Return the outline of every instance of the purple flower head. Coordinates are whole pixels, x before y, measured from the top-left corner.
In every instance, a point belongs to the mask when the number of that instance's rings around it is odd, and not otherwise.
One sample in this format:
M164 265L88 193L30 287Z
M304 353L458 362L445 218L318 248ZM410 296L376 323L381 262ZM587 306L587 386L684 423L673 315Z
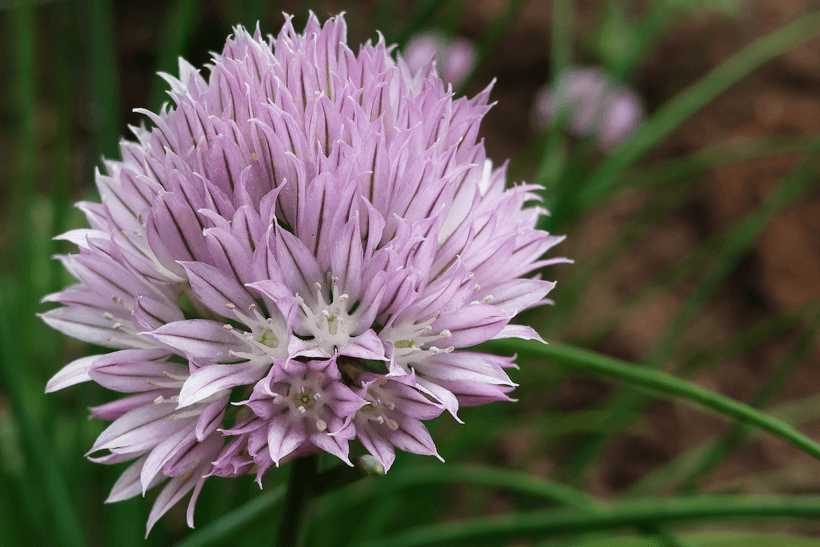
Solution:
M536 96L533 109L533 125L539 128L544 128L563 111L568 117L568 129L572 134L582 137L594 137L599 147L604 150L608 150L622 143L641 124L643 117L643 108L641 100L633 90L619 86L597 68L587 67L565 71L560 77L555 85L542 88Z
M404 60L410 70L414 74L425 69L433 60L442 79L457 89L466 81L476 64L478 55L476 47L470 40L460 37L449 39L436 32L424 32L416 35L410 40L405 48L403 55Z
M538 199L532 184L506 188L505 167L493 168L477 135L491 89L457 101L432 69L415 74L381 39L354 52L346 45L346 26L341 15L322 24L312 14L303 33L296 33L288 16L280 35L266 39L239 27L209 68L208 78L182 60L178 78L167 75L172 103L157 114L143 111L153 125L134 129L137 142L121 141L122 161L106 161L96 180L103 203L79 203L91 227L62 235L80 250L60 259L79 282L45 300L63 305L42 315L47 324L71 336L115 351L71 362L48 383L47 392L90 380L128 396L91 410L94 417L114 421L92 447L93 460L105 463L132 461L107 501L122 500L164 483L147 526L193 489L187 518L192 526L194 503L206 477L256 474L259 483L266 471L294 458L325 450L349 464L351 441L357 440L388 470L396 450L439 456L424 423L446 410L456 417L459 407L506 399L514 385L506 373L513 360L466 349L493 338L539 338L531 328L509 324L518 312L544 303L554 284L533 273L564 258L542 259L543 254L563 239L534 228L544 209L525 206Z

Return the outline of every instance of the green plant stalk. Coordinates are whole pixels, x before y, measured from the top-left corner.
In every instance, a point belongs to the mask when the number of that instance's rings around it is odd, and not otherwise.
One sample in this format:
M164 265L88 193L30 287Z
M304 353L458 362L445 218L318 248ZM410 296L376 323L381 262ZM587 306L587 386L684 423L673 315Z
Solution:
M120 87L116 55L113 7L110 0L82 0L87 6L90 27L91 69L91 91L94 111L101 121L96 133L96 146L98 155L110 158L119 157L118 145L120 132L119 128L120 124L119 119Z
M281 503L284 498L286 489L283 485L259 496L191 534L175 547L203 547L209 545L223 545L228 538L235 532L256 519L270 512Z
M170 4L163 31L161 35L161 43L157 45L160 53L155 72L162 71L178 77L177 60L180 56L184 56L186 47L193 34L197 19L199 2L195 0L179 0L174 4ZM165 80L155 75L153 79L153 83L150 94L149 107L153 112L158 112L164 102L168 101L169 97L165 92L168 86Z
M481 69L496 49L514 21L515 21L520 12L526 4L528 0L507 0L504 12L500 16L493 19L489 26L482 34L478 41L478 52L476 64L471 73L461 88L467 90L476 81Z
M688 381L663 372L627 363L586 349L558 344L545 345L538 342L505 339L492 341L485 344L495 351L508 351L551 358L558 364L578 372L616 379L624 382L632 387L643 388L658 393L675 396L715 411L719 414L752 425L770 433L786 441L815 458L820 459L820 445L785 423L745 404L706 389Z
M407 488L419 486L448 485L459 483L507 490L518 495L524 495L547 500L562 505L591 510L604 506L600 502L577 489L552 481L515 471L468 465L451 465L445 466L427 466L403 471L399 470L389 473L384 477L370 478L336 491L329 496L347 505L366 503L374 498L401 491Z
M26 355L18 350L19 346L18 340L11 337L9 327L14 322L3 316L0 320L0 373L16 419L19 424L27 461L39 477L41 483L36 486L38 492L42 492L52 518L53 539L59 538L61 544L71 547L79 547L85 544L81 524L70 497L69 492L57 466L53 453L48 445L41 429L31 417L26 409L23 401L21 380L18 372L26 369L26 364L30 362Z
M552 45L550 53L552 80L556 81L561 73L573 64L574 15L573 0L554 0L552 6L552 23L551 27L552 39Z
M820 143L813 145L805 161L786 178L764 201L757 209L733 229L721 251L720 260L683 303L645 359L645 367L657 369L665 365L674 353L685 332L704 306L732 272L765 227L781 212L814 183L815 172L812 162L817 153ZM615 399L610 408L607 430L614 430L624 424L643 400L640 394L628 391ZM582 476L586 468L605 449L607 435L597 435L581 446L573 465L578 476Z
M318 458L317 454L296 459L290 464L291 468L288 482L283 515L280 523L277 547L301 547L306 531L305 527L308 517L310 502L313 495L312 486L317 474Z
M15 312L17 317L23 318L25 325L30 325L36 299L31 281L34 273L34 257L32 251L35 247L32 213L37 179L36 167L37 145L35 130L35 83L37 72L37 66L35 52L35 25L33 7L25 0L18 0L14 14L14 39L16 90L16 104L18 120L18 128L16 152L17 160L17 179L12 191L13 201L11 227L17 227L22 235L15 250L17 274ZM22 346L29 347L32 343L32 329L23 327L16 333Z
M458 483L501 489L523 495L545 499L558 504L588 511L598 510L606 505L581 491L565 485L523 473L514 471L467 465L448 465L413 469L404 472L400 471L391 473L386 476L359 482L347 488L341 488L328 497L338 505L342 504L347 508L357 504L367 503L376 497L381 497L412 487L431 485L450 485ZM681 545L678 541L663 530L650 529L648 532L659 535L671 545Z
M719 438L715 437L701 443L674 458L643 477L622 493L622 497L638 497L670 491L672 487L683 481L703 455L712 449ZM802 400L781 405L771 410L770 415L795 427L820 419L820 396L812 396ZM749 440L759 438L763 432L759 430L753 430L749 436Z
M404 48L411 37L422 29L429 21L435 13L447 0L423 0L413 3L413 10L407 23L395 39L394 41L399 45L400 50Z
M769 158L785 156L804 155L817 140L815 136L799 135L762 137L751 142L735 145L721 144L701 149L685 157L663 161L647 167L632 170L623 174L618 184L621 191L650 189L668 185L728 165Z
M782 313L762 320L737 332L730 338L721 344L706 351L696 352L678 359L679 363L675 367L679 374L689 377L701 371L710 369L719 364L729 359L810 322L807 317L808 313L820 314L820 299L815 299L804 304L796 306Z
M588 285L610 266L615 260L621 256L656 224L668 216L668 211L686 195L687 188L682 185L666 192L655 199L651 205L643 209L636 218L629 223L625 230L621 231L607 248L588 263L581 266L562 291L545 329L548 332L553 332L557 329L569 336L574 330L573 314L579 310L570 303L578 301ZM593 329L593 334L585 337L592 343L609 332L619 317L615 315L608 320L598 323ZM559 334L558 338L565 338Z
M663 162L657 165L625 174L621 188L626 191L654 188L667 194L661 198L663 206L654 203L643 210L603 253L574 275L562 292L546 329L551 333L560 324L568 331L572 325L569 316L575 309L565 303L576 301L590 282L642 236L648 228L663 219L670 208L685 196L695 175L726 165L762 158L805 153L814 142L803 137L788 136L759 139L754 142L736 146L721 145L694 153L687 157ZM593 345L609 332L621 317L613 316L592 329L593 334L587 337L589 345ZM634 309L656 292L653 283L630 298L629 309ZM703 267L702 263L711 259L711 253L697 253L698 265L687 256L687 274ZM667 275L658 278L662 285L673 284L679 281L684 274L671 276ZM678 183L686 177L691 179L683 184ZM622 305L621 313L627 312Z
M411 547L458 542L479 541L481 545L491 545L517 538L540 538L553 535L575 535L601 530L616 530L635 526L748 519L817 519L820 515L820 497L812 496L779 497L712 496L704 497L635 500L622 502L606 510L591 512L579 512L573 509L515 513L419 527L390 537L368 542L365 547L385 546L398 547Z
M672 99L647 120L629 140L624 143L602 162L587 180L578 197L583 211L604 200L615 191L622 172L641 158L663 139L669 135L696 112L760 66L820 33L820 11L807 15L757 40L744 48L704 77Z
M792 377L809 354L820 331L820 314L815 320L813 325L803 333L793 345L781 364L770 376L767 381L756 393L751 403L752 407L761 409L769 405L772 400ZM742 424L734 424L731 429L718 440L699 460L691 473L683 482L677 490L682 493L689 494L696 492L699 486L718 466L732 451L748 438L750 431L748 427Z

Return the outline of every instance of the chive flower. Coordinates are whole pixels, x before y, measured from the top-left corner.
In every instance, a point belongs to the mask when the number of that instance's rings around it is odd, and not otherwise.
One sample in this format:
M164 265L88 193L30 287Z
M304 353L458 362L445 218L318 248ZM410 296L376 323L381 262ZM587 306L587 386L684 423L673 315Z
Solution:
M350 441L359 442L387 471L399 450L439 457L424 423L445 411L457 418L459 407L505 400L515 385L504 370L514 366L513 359L469 349L487 340L510 337L540 339L532 328L510 323L518 312L543 304L554 285L534 272L566 259L541 257L564 238L535 229L540 214L536 185L506 186L505 166L494 168L476 134L488 106L489 87L473 98L454 98L430 64L415 72L380 38L351 51L342 14L321 23L312 13L303 33L296 33L288 16L280 33L266 39L239 26L204 74L181 59L178 78L165 74L172 102L157 113L141 110L151 126L132 128L137 141L120 141L121 161L106 160L96 179L102 203L79 202L90 226L59 236L79 246L78 253L59 257L78 282L44 300L62 305L41 315L47 324L68 335L113 351L72 361L48 382L48 392L90 380L125 396L90 410L93 417L112 421L88 452L99 463L130 462L106 501L126 500L161 484L147 527L191 491L187 523L193 527L193 507L207 477L255 474L259 483L268 469L298 457L326 450L350 465Z

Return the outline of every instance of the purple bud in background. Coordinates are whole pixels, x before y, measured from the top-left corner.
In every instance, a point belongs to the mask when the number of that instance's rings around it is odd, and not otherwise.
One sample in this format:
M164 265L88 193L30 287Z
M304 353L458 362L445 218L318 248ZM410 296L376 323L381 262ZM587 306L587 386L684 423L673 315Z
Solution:
M450 40L436 32L426 32L415 35L408 43L402 55L410 70L414 74L424 69L434 59L436 63L436 68L440 77L456 89L465 83L475 66L477 59L477 50L473 42L465 38L457 37Z
M542 129L546 127L562 112L567 116L567 127L571 134L580 137L595 137L598 146L604 150L608 150L623 142L641 123L643 116L642 102L635 92L627 87L619 86L597 68L585 67L565 71L559 78L556 84L542 88L536 95L533 107L532 122L535 127Z
M312 13L303 33L296 32L288 15L279 36L267 38L238 26L205 74L181 59L178 78L165 74L172 102L157 113L144 111L152 126L134 128L136 141L121 141L121 161L106 160L96 179L102 203L80 203L90 226L60 236L80 247L76 254L59 257L78 282L44 300L62 305L43 314L44 322L70 336L114 351L73 361L51 379L47 392L90 380L126 396L91 410L94 417L113 421L90 450L101 464L131 461L107 501L124 500L164 483L149 516L148 529L171 507L192 490L187 522L193 526L193 507L207 476L262 475L288 460L325 451L349 464L349 443L358 442L387 470L397 450L439 456L424 421L465 406L504 400L515 385L505 371L514 360L469 349L488 340L504 338L540 339L532 328L510 323L518 312L547 303L553 284L536 271L567 259L541 257L564 238L538 230L540 186L523 184L507 187L506 164L495 168L477 134L488 108L490 86L473 98L456 98L434 70L412 70L409 61L431 65L433 41L422 42L408 51L408 62L394 57L384 39L350 50L343 16L321 23ZM444 74L463 79L470 72L476 54L468 42L454 41L444 55Z
M643 116L643 106L639 97L630 90L623 88L611 93L607 98L607 103L603 111L600 127L597 137L598 144L604 151L615 147L626 140L641 123Z

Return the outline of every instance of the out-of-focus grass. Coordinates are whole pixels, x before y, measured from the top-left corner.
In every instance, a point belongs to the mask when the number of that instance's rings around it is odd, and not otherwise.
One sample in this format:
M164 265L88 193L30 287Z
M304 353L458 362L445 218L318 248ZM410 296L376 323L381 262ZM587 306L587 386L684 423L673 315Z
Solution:
M728 533L677 531L674 538L661 527L682 522L723 523L727 518L818 518L820 506L816 497L674 497L658 500L682 488L692 493L726 456L767 430L820 457L820 448L797 429L819 418L817 397L767 409L817 340L817 302L763 320L711 349L684 348L682 335L757 238L762 228L818 179L814 163L806 163L741 224L706 241L690 255L631 296L617 312L581 334L574 332L578 296L622 253L691 194L692 181L700 174L726 164L779 155L803 155L817 147L814 136L776 136L748 144L704 149L688 157L646 166L638 162L704 105L764 63L820 32L820 15L812 13L755 42L656 111L630 141L608 156L596 156L589 142L568 139L561 119L527 147L537 152L536 181L547 186L546 203L554 208L551 226L570 233L589 211L623 192L654 192L655 199L594 261L574 265L569 280L557 289L558 306L530 315L534 324L552 325L544 336L559 335L593 347L638 306L697 272L708 272L646 361L687 377L798 328L803 330L791 351L748 406L708 391L680 377L627 364L583 349L557 344L542 348L533 343L498 342L495 347L518 352L524 368L511 374L519 382L520 407L501 404L461 410L468 423L461 427L444 418L430 425L448 464L436 464L401 453L388 477L368 479L320 497L313 510L319 525L309 528L308 545L361 545L387 536L386 545L415 545L460 540L485 545L515 537L577 534L575 546L659 545L659 531L666 545L711 546L820 546L817 540L740 531ZM115 158L122 124L118 15L125 5L111 0L80 0L48 3L19 1L2 6L3 54L15 77L8 79L14 115L10 135L13 163L9 208L13 233L0 251L14 259L0 266L0 527L2 545L222 545L254 546L274 544L281 507L283 473L268 473L262 494L249 478L208 481L197 508L197 531L189 532L178 509L163 518L146 542L142 538L147 510L155 494L104 507L102 503L122 468L93 465L82 457L104 425L85 418L87 406L110 400L110 394L89 384L47 397L42 393L46 379L68 360L94 350L46 329L34 316L39 298L70 281L51 254L74 251L51 237L83 221L69 203L88 193L92 172L82 172L82 188L76 185L77 155L84 153L72 139L80 117L96 161L101 153ZM607 505L572 487L527 473L566 438L599 440L574 466L578 472L599 460L603 441L640 417L641 397L631 396L618 412L605 408L533 414L520 410L529 400L541 398L573 371L608 376L670 396L685 397L740 421L726 434L689 449L627 490L622 499ZM636 24L617 14L584 41L603 44L628 23L630 48L607 62L613 76L628 77L675 19L686 13L661 1ZM202 47L199 32L207 7L194 1L176 0L156 12L157 40L153 69L176 72L176 57ZM389 40L404 43L422 28L438 27L450 34L460 31L462 0L421 0L406 6L380 1L376 15ZM508 0L479 34L479 61L468 89L484 87L485 68L529 2ZM569 0L552 3L554 32L551 38L553 76L576 62L575 5ZM276 31L275 6L256 0L241 0L224 8L224 33L231 24L260 22L263 33ZM513 432L529 440L513 460L519 469L488 468L499 458L499 439ZM153 77L148 105L156 109L166 99L162 80ZM361 6L343 3L352 26L360 25ZM600 539L588 534L593 529L616 530L624 536ZM442 518L473 516L462 524L440 524ZM571 474L572 466L550 470L556 478ZM535 366L542 358L556 361L551 365ZM311 2L323 18L322 3ZM491 510L503 516L483 518Z

